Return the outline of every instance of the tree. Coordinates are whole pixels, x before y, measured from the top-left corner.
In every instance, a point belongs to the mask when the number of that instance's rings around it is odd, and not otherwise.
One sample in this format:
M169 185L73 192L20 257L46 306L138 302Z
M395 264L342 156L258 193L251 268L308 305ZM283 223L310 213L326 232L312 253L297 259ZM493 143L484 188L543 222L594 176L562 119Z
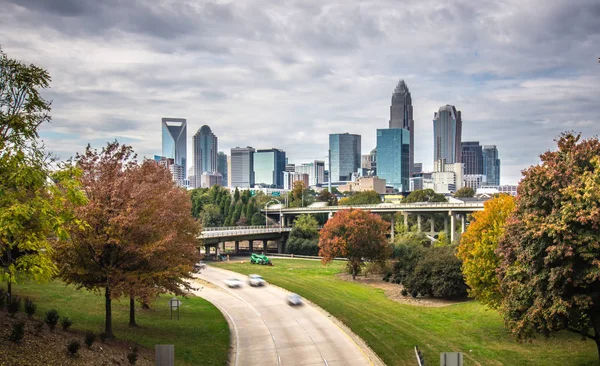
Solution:
M315 256L319 254L318 237L319 239L319 226L317 220L311 214L302 214L294 221L294 226L290 233L286 246L286 253Z
M501 262L498 272L502 297L500 308L507 325L520 339L533 337L536 331L548 336L562 329L570 330L595 341L600 355L600 232L600 141L596 138L581 140L580 134L564 133L557 140L558 150L541 154L541 164L531 167L523 172L523 178L519 184L514 215L508 221L498 249Z
M430 189L421 189L423 190L418 190L411 192L408 196L404 198L402 202L405 203L428 202L447 202L447 200L443 194L439 194L434 192L434 190Z
M38 128L42 123L50 121L50 103L41 97L41 90L49 87L50 77L47 71L33 65L28 66L16 60L9 58L0 48L0 280L7 281L9 297L12 293L12 283L16 282L19 276L33 277L37 281L48 279L58 271L51 259L53 249L51 243L51 237L67 238L69 233L64 227L73 220L72 213L67 207L78 204L82 204L85 200L74 178L79 171L60 165L53 173L50 168L51 161L38 142Z
M484 211L473 213L473 219L460 241L456 255L463 261L462 268L465 280L469 287L469 295L479 300L484 304L494 308L498 308L501 298L497 273L500 261L495 252L498 248L498 243L504 232L506 222L514 210L515 204L514 198L509 195L500 195L484 203Z
M251 225L256 226L266 225L265 224L265 219L264 215L259 212L255 212L252 216L251 221Z
M289 207L303 207L309 205L309 199L312 199L312 196L307 193L307 188L302 181L295 181L293 185L292 191L290 192L289 203Z
M316 199L317 201L322 202L327 202L329 206L333 206L337 205L338 201L336 196L334 194L330 193L328 189L323 189L318 195Z
M455 192L454 196L458 198L465 198L474 197L475 193L474 189L466 186L461 188Z
M339 205L359 205L376 204L381 203L381 196L375 190L369 190L371 191L357 192L353 194L348 197L343 198L339 200Z
M223 225L224 220L221 214L220 208L214 204L208 204L203 207L201 215L202 225L204 227L219 227Z
M347 257L348 265L354 279L366 260L381 261L385 260L389 253L386 235L389 229L389 223L385 222L380 216L369 212L357 209L340 210L326 223L320 234L319 247L319 255L323 257L322 262L327 263L337 257Z

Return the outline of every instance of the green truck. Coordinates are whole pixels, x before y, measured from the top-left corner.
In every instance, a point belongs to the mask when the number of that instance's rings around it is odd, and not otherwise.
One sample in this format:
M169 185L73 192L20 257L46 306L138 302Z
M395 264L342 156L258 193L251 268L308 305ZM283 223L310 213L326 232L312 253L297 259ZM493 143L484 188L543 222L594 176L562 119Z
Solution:
M253 264L268 265L272 265L272 263L266 255L256 254L257 253L252 253L250 259L250 263Z

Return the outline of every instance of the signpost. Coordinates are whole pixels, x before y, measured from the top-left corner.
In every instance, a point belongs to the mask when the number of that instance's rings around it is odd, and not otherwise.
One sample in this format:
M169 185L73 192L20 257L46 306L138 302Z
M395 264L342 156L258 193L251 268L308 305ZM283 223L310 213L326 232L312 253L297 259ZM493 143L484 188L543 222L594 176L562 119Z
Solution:
M173 318L173 310L176 310L177 314L177 320L179 320L179 310L181 303L181 301L174 297L169 301L169 302L171 313L171 321Z
M280 196L280 192L275 191L270 194L275 197L279 197Z

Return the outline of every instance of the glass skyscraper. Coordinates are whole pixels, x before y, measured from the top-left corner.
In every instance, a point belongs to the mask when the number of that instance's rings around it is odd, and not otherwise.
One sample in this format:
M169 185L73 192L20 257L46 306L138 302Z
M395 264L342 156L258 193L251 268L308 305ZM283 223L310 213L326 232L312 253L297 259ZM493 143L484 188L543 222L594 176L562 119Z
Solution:
M203 125L193 137L194 160L193 164L195 176L198 178L205 172L213 173L218 171L218 166L217 154L218 148L218 140L208 125ZM199 187L199 179L196 179L196 186Z
M162 128L162 157L174 159L175 164L183 168L183 179L185 179L187 167L187 148L186 150L187 142L186 140L187 136L187 126L186 119L178 118L162 118L161 124Z
M464 175L483 175L483 156L482 147L478 141L470 141L466 142L461 142L461 161L464 166Z
M286 166L286 155L283 150L272 148L274 149L267 149L257 150L254 154L254 177L255 185L267 188L283 188L284 184L283 176Z
M433 122L434 130L434 164L440 160L445 160L445 164L450 164L461 163L461 143L462 125L461 112L456 110L455 106L449 105L441 106L438 112L434 113L434 118Z
M230 187L233 188L250 188L254 187L254 156L255 148L250 147L241 148L237 147L231 149L231 174L228 178L231 180Z
M388 129L377 129L377 145L376 149L377 159L377 176L386 180L386 185L392 186L402 192L410 191L409 183L410 175L410 161L409 163L411 134L407 129L401 128L392 128Z
M404 80L401 79L398 83L393 93L390 109L390 114L389 129L395 129L402 128L408 130L410 134L409 161L409 171L412 176L414 161L414 129L413 110L411 94Z
M218 167L217 171L222 174L222 186L227 187L229 183L228 178L228 156L223 152L218 152Z
M351 181L353 174L360 171L361 167L361 135L345 133L343 134L330 134L329 137L330 162L331 166L330 171L329 178L331 182Z
M483 150L483 173L486 177L486 185L490 186L494 186L500 185L500 160L498 157L498 151L496 145L484 145Z

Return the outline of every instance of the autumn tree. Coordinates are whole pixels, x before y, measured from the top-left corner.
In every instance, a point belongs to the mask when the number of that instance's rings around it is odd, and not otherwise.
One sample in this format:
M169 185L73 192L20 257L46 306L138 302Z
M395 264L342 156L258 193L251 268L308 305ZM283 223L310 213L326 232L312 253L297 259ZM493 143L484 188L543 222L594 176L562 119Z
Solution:
M475 193L474 189L466 186L461 188L455 192L454 197L461 198L465 198L474 197Z
M531 167L523 172L523 178L519 184L514 215L507 222L504 236L500 242L498 251L501 261L499 271L500 291L502 295L500 310L508 327L521 339L532 337L538 332L547 336L562 329L570 330L595 341L600 355L600 165L600 141L596 138L582 140L579 134L565 133L557 139L558 149L541 154L541 164Z
M302 181L295 181L293 185L292 191L288 194L289 200L289 207L306 207L314 201L314 197L310 190L306 186Z
M66 208L74 204L82 204L85 200L74 178L78 173L76 169L66 168L60 164L52 170L50 166L52 161L38 141L38 126L50 121L50 102L41 97L41 91L49 87L50 77L47 71L34 65L27 65L8 57L0 48L0 280L7 281L9 297L12 292L12 285L19 276L33 277L36 281L51 278L58 271L51 259L52 250L51 237L68 238L68 232L64 226L73 219L71 212Z
M473 218L466 231L462 236L458 247L457 256L463 261L462 268L466 283L469 287L469 295L477 299L481 302L493 308L497 308L500 304L501 296L497 274L500 261L495 252L498 248L498 243L504 232L506 222L514 210L515 201L512 196L503 194L484 202L484 210L473 214Z
M389 249L386 234L389 230L389 224L376 214L358 209L340 210L327 222L321 231L319 242L319 255L323 257L322 262L326 264L337 257L344 257L348 259L348 266L353 278L360 272L365 260L382 261L388 257Z
M337 197L326 188L324 189L318 194L316 200L319 202L327 202L329 206L334 206L338 204L338 202Z

